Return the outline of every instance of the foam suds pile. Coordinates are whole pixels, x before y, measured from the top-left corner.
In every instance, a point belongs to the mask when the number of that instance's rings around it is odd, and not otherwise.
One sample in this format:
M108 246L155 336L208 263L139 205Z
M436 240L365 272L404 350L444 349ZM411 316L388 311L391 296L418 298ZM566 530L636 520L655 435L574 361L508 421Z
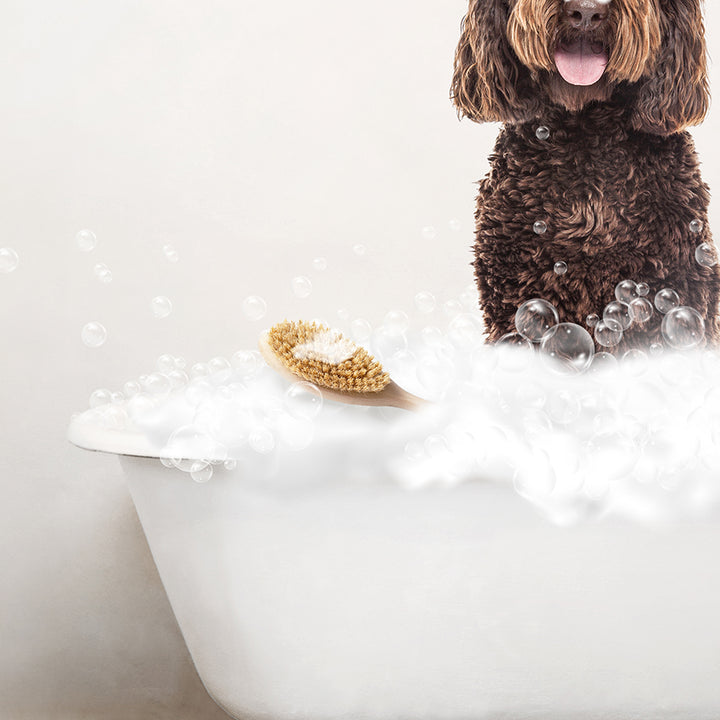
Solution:
M485 346L479 313L460 313L444 332L435 327L413 332L393 318L373 331L367 347L400 386L435 403L420 412L341 405L323 398L321 391L309 382L287 383L268 367L256 351L238 351L230 361L219 358L193 367L192 380L166 356L160 360L161 371L126 384L124 396L100 390L78 421L143 433L167 466L180 468L198 482L212 481L213 474L231 471L289 484L335 479L363 482L396 482L408 488L485 481L512 483L519 494L543 510L556 523L570 523L609 512L646 520L667 516L704 515L717 509L720 497L720 355L704 350L631 355L621 362L599 352L586 372L577 373L526 346Z

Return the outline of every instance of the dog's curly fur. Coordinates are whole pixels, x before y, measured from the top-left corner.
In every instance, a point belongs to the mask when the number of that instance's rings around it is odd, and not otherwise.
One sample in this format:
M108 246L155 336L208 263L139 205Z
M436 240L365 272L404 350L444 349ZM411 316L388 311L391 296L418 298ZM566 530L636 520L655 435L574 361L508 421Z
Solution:
M697 309L706 323L706 341L716 346L720 340L720 269L700 266L694 258L697 244L711 241L707 219L708 189L701 179L693 142L686 128L702 121L709 103L703 19L699 0L610 0L605 21L588 35L607 49L608 63L600 81L585 87L568 84L557 71L553 57L558 43L571 42L578 34L563 14L564 0L470 0L455 58L451 96L460 114L479 122L498 121L505 123L490 159L491 171L481 182L476 215L475 271L489 342L514 331L514 311L526 300L540 296L555 305L562 321L584 325L588 314L602 314L605 305L615 299L614 286L626 278L650 285L650 300L659 289L672 286L680 295L681 303ZM657 312L645 325L629 329L615 352L660 341L660 316ZM535 136L538 126L546 126L551 134L544 141ZM567 274L557 275L553 269L557 261L567 262ZM546 223L547 231L539 236L532 229L538 219ZM699 235L688 228L694 219L704 223Z

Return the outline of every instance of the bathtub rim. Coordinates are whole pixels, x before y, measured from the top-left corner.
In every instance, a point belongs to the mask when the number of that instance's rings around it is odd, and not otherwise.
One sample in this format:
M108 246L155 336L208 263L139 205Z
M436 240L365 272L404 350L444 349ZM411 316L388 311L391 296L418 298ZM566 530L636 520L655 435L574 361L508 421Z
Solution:
M103 428L84 417L85 412L71 419L67 432L67 439L70 443L83 450L130 457L158 459L162 457L162 451L144 435L136 430ZM191 460L199 458L183 458Z

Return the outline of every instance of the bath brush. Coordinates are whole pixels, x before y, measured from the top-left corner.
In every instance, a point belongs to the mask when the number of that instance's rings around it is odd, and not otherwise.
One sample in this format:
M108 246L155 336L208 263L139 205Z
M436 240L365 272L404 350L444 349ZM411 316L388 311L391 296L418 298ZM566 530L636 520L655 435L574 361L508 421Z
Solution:
M404 390L390 379L380 363L362 348L346 338L338 331L317 323L283 321L273 326L261 336L259 343L260 350L267 364L283 376L292 381L304 380L318 386L326 397L344 403L371 406L386 406L412 410L419 409L428 402Z

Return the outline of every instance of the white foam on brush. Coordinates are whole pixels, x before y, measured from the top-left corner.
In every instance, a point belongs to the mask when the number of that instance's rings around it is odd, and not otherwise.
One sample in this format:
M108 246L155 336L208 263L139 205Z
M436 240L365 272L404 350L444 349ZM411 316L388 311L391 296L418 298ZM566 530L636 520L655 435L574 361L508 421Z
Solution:
M357 351L357 345L343 337L338 331L333 330L319 331L310 341L296 345L293 349L293 356L299 360L311 360L335 364L339 364L353 357Z

